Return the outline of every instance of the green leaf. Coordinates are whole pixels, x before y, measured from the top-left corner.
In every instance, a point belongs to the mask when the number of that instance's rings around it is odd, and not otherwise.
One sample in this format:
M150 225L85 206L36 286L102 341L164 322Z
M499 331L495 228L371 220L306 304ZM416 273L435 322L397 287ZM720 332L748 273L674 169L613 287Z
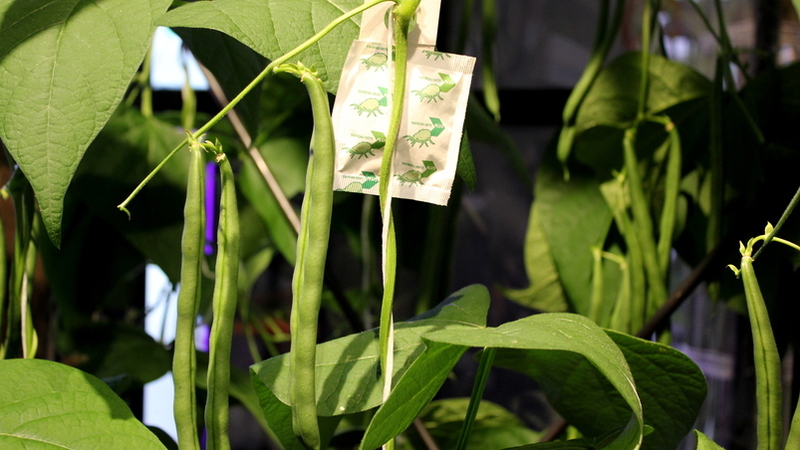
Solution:
M707 392L705 377L697 365L687 356L671 347L610 330L605 330L610 338L620 347L631 369L642 404L645 423L653 427L654 431L645 437L642 449L661 450L669 450L677 448L680 442L692 429ZM601 415L599 410L595 410L596 415Z
M423 354L415 360L393 388L389 397L378 410L368 426L360 446L361 449L373 449L381 446L398 435L409 426L438 391L456 364L468 347L429 342Z
M193 2L172 10L158 20L159 25L174 27L209 28L222 32L236 39L272 61L295 48L342 14L364 4L359 0L319 0L299 2L295 0L217 0ZM308 67L315 66L329 93L336 93L345 58L352 41L358 37L359 17L355 17L336 28L323 39L300 54L298 58Z
M495 146L510 163L516 174L525 185L529 187L533 187L533 182L531 177L526 168L527 166L520 150L506 132L502 130L476 98L474 95L470 95L465 120L465 128L471 138L477 141L487 143Z
M636 118L639 98L639 87L641 79L641 52L629 52L619 57L607 65L598 76L581 105L576 118L576 125L578 132L600 125L623 126ZM710 95L712 86L711 82L688 66L668 60L658 55L651 55L650 60L646 112L651 114L660 112L685 101Z
M538 441L541 437L542 433L534 431L524 426L516 416L501 406L485 400L480 403L478 411L467 445L468 449L498 450ZM469 403L469 398L453 398L441 400L435 400L423 409L420 418L423 424L440 448L455 448L458 438ZM418 438L413 428L409 428L406 434L416 444ZM421 440L414 448L424 448Z
M714 442L704 434L698 430L694 430L694 433L697 440L697 445L696 450L723 450L725 449Z
M518 371L534 378L548 395L555 408L569 421L579 427L588 437L596 437L616 428L625 428L607 448L612 449L634 449L641 443L644 428L642 408L634 383L633 377L622 353L612 340L593 322L580 315L561 313L547 313L528 317L493 328L470 330L440 330L428 333L426 339L458 345L498 348L495 365ZM604 393L612 393L623 400L612 405L616 408L610 421L597 413L584 407L585 399L577 398L571 402L565 399L572 398L574 392L591 391L598 388ZM584 428L579 426L590 417L597 421ZM578 417L580 421L573 422L575 415L569 414L574 410L586 415Z
M522 289L502 289L503 294L510 299L525 306L547 312L561 312L569 309L554 260L552 250L543 229L541 221L540 202L534 200L531 210L528 227L526 233L524 253L526 270L529 282L529 287Z
M466 131L462 136L457 164L456 172L459 177L461 177L470 191L474 190L477 183L477 177L468 137Z
M127 375L140 386L155 380L170 371L172 361L171 355L161 344L157 342L142 329L126 324L115 323L111 324L94 324L78 329L73 337L76 346L76 350L86 357L86 361L80 365L81 369L103 379L123 375Z
M70 449L106 449L127 448L144 450L165 448L156 436L134 417L127 405L100 380L77 369L50 361L17 359L0 361L0 371L3 375L0 379L0 448Z
M229 391L230 397L234 398L240 402L253 416L267 433L272 436L274 432L265 419L260 407L258 397L251 382L249 373L235 366L231 366ZM196 386L202 389L207 389L208 353L198 351L196 355L197 357L197 369L195 379Z
M170 0L68 0L60 1L40 0L22 1L0 0L0 108L0 136L34 188L49 237L56 246L60 245L63 204L65 193L86 149L114 111L146 53L154 29L152 21L170 5Z
M251 372L253 379L253 386L260 403L264 418L266 418L270 429L281 443L285 450L306 450L306 448L295 436L293 429L291 407L279 401L265 384L256 381L255 375ZM338 424L342 416L327 417L321 416L318 419L321 437L322 442L328 442L333 435Z
M318 400L318 410L321 417L354 413L373 408L381 404L382 382L378 376L379 362L379 346L377 330L370 330L317 345L316 393ZM453 294L436 308L410 321L395 324L395 366L394 379L399 380L409 367L423 352L426 347L420 337L431 330L452 328L473 330L484 326L489 303L488 292L484 286L475 285L463 289ZM251 366L251 374L265 414L276 409L271 396L286 405L290 404L289 385L289 358L285 354ZM265 387L271 391L270 397L263 395Z
M612 221L612 213L601 194L598 181L579 167L572 168L569 181L564 179L562 170L553 152L548 152L542 161L538 173L533 207L538 214L541 231L549 244L551 253L532 251L526 241L526 270L539 276L551 276L548 271L549 256L555 264L558 277L572 311L586 315L590 314L592 288L591 277L593 264L592 247L601 246L605 239ZM536 237L537 230L529 230L527 235ZM536 221L530 221L529 227L537 226Z
M285 195L290 198L303 192L305 188L305 176L309 158L309 145L305 140L294 138L274 138L266 141L258 146L259 151L273 172L275 178Z

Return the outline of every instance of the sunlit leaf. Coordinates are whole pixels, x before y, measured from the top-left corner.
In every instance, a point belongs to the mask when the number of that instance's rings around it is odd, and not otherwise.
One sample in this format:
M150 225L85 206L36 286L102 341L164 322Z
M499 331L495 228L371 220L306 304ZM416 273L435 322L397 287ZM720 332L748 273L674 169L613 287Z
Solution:
M44 360L13 359L0 362L0 370L4 374L0 379L0 447L7 448L68 449L73 450L126 448L148 450L161 450L165 448L156 436L134 417L127 405L100 380L86 373L68 366Z
M378 410L369 425L360 446L361 450L377 448L396 436L406 429L438 391L462 355L468 347L430 342L422 355L415 360L396 384L389 397Z
M238 40L270 60L280 57L306 40L342 14L363 4L360 0L218 0L193 2L172 10L158 21L159 25L174 27L208 28L220 31ZM318 43L301 53L296 59L301 60L308 67L315 66L328 91L333 93L337 91L340 76L346 54L352 42L358 35L358 17L343 23Z
M22 1L0 0L0 136L34 188L47 232L54 244L59 245L64 196L85 150L114 111L144 57L154 31L153 22L170 4L170 0L38 0Z
M316 391L320 416L341 415L363 411L381 404L382 382L378 376L379 368L379 346L377 329L362 332L317 345L316 374ZM463 289L453 294L435 309L413 320L396 324L395 335L395 380L399 380L414 360L422 354L425 348L421 336L433 330L445 328L476 329L484 325L489 302L488 292L484 286L475 285ZM257 392L261 391L260 385L264 385L271 390L276 398L284 404L290 404L290 393L289 358L285 354L251 366L251 373ZM262 409L265 409L266 398L261 398Z
M697 430L693 430L697 440L697 445L696 450L724 450L724 448L720 446L713 441L704 434Z
M495 327L470 330L440 330L427 333L426 339L450 344L498 348L494 364L532 376L537 381L562 415L576 425L583 422L572 422L574 412L598 418L598 425L580 430L587 436L597 437L617 428L622 431L606 449L635 449L641 443L644 427L641 405L632 374L621 351L609 337L593 322L580 315L560 313L550 313L531 316ZM578 388L585 390L599 389L604 393L608 392L620 400L612 405L615 409L610 417L602 417L595 409L585 407L586 399L570 402L566 400ZM608 420L600 423L601 418Z

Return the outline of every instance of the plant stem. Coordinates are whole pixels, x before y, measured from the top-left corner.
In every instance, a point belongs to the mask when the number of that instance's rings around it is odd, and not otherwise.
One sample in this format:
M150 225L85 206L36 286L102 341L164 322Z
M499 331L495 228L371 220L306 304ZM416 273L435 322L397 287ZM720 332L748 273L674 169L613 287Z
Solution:
M149 49L146 54L144 60L141 73L140 74L140 82L142 86L140 105L141 112L144 117L149 118L153 118L153 111L152 98L153 94L152 87L150 83L150 74L152 55L152 49Z
M483 350L466 414L463 424L462 430L457 443L456 450L466 450L468 441L472 426L475 420L481 401L496 352L496 348L488 347Z
M0 330L3 329L6 307L8 300L7 291L8 269L6 254L5 236L4 227L2 222L2 218L0 218ZM0 360L3 360L5 356L5 344L1 338L0 340Z
M558 141L557 154L560 161L565 164L571 150L575 135L574 123L580 106L600 72L603 64L617 36L625 10L626 0L618 0L610 25L608 21L609 0L602 0L594 46L588 63L581 77L573 89L566 103L562 114L563 124Z
M644 0L644 9L642 19L642 54L638 105L637 121L643 120L645 115L646 110L649 74L650 48L650 44L652 32L652 0Z
M777 233L784 224L794 209L800 201L800 189L799 187L792 199L780 218L777 224L769 234L765 238L763 243L753 257L755 261L764 249L774 238Z
M407 38L411 21L419 5L421 0L399 0L392 12L392 21L395 50L394 55L394 75L392 97L392 105L388 132L381 163L379 192L381 215L383 223L382 240L383 293L381 307L379 332L380 352L380 366L384 384L382 397L385 402L391 392L393 368L393 318L392 314L395 285L397 257L395 229L391 206L390 186L392 181L393 160L394 152L399 136L400 128L405 100L408 47ZM385 448L390 450L394 448L394 438L385 444Z
M497 31L497 17L495 0L483 0L482 9L482 53L483 57L482 68L483 91L484 101L488 110L491 112L496 122L500 122L500 104L493 62L493 48Z
M257 149L252 146L252 138L243 123L239 115L235 109L231 109L227 115L236 133L242 143L248 151L247 153L251 158L256 166L270 191L275 197L282 212L297 234L300 228L300 221L297 214L276 180L269 167ZM220 104L227 104L228 100L221 86L213 73L202 65L200 67L208 81L212 95L217 99Z
M663 205L659 227L659 237L657 245L658 261L663 274L668 274L670 254L676 220L677 204L680 193L680 189L682 158L682 152L680 138L677 128L668 117L651 118L664 125L667 132L669 141Z

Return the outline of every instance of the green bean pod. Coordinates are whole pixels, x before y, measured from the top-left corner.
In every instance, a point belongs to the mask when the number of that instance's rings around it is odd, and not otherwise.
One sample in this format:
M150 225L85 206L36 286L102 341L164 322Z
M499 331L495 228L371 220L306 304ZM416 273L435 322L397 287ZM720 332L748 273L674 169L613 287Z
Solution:
M659 228L659 238L657 246L659 265L664 274L669 272L670 253L676 225L678 201L680 194L681 170L682 161L680 136L674 124L670 121L665 124L665 128L669 134L669 143L665 182L664 199Z
M229 414L229 395L231 342L238 296L238 286L240 231L234 178L230 163L223 153L218 153L217 158L219 163L221 178L221 194L217 240L218 249L215 269L216 277L212 303L213 307L213 321L210 335L207 383L208 392L205 413L207 436L206 450L228 450L230 446L228 434Z
M290 358L292 423L294 433L307 448L318 449L321 445L317 414L315 375L318 318L322 295L324 274L330 230L333 198L334 152L334 140L328 96L323 84L313 71L298 64L285 66L280 69L298 75L307 88L311 100L314 126L310 149L310 155L306 178L306 191L301 210L301 228L298 236L296 264L292 283L293 301L290 320L291 336L291 354Z
M641 251L641 258L646 278L648 296L646 302L645 314L649 317L662 305L668 296L665 285L666 273L659 263L657 246L654 236L654 226L649 210L649 203L643 189L643 182L635 152L635 145L637 133L636 126L625 130L623 144L625 168L628 181L627 185L629 190L633 220L629 231L637 238Z
M184 226L182 238L181 284L178 298L176 332L173 361L174 403L173 411L176 424L178 441L180 449L199 450L197 410L197 404L195 392L196 360L194 333L200 300L200 289L202 278L201 266L204 245L205 215L204 190L205 161L203 148L195 145L190 147L191 159L184 212Z
M757 410L757 430L758 450L777 450L781 448L782 439L781 394L781 370L779 354L770 323L769 317L753 266L753 261L748 250L743 256L741 262L741 275L744 285L748 311L754 343L754 358L757 384L756 388Z

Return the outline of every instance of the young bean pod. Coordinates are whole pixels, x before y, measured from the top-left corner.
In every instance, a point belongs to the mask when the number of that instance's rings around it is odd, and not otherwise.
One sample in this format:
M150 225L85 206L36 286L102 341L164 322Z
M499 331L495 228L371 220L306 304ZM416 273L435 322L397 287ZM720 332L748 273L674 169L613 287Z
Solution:
M755 369L756 369L757 428L758 450L765 450L780 449L782 441L781 392L781 370L780 359L764 300L753 267L753 261L748 248L741 260L741 275L744 285L748 311L753 336Z
M293 429L295 434L307 448L318 449L321 445L317 416L315 374L318 319L321 302L325 267L330 230L333 197L334 155L334 140L328 96L323 84L314 71L299 64L285 64L278 69L298 76L306 86L311 100L314 128L310 149L310 155L306 178L306 191L301 210L301 228L298 236L296 264L292 283L293 301L290 320L291 340L290 372L292 381L290 393Z
M215 268L216 278L213 296L213 321L210 335L209 350L209 361L207 381L208 393L205 412L207 439L206 450L229 450L230 446L228 434L229 414L229 395L231 342L238 296L238 285L240 233L238 211L233 172L230 164L224 153L217 153L217 159L219 163L221 178L221 194L217 240L218 249Z
M201 273L205 225L204 189L205 161L203 147L193 144L190 148L191 159L184 212L184 226L182 238L181 286L178 297L176 332L173 361L174 401L174 416L176 424L179 445L181 449L200 450L197 423L197 405L195 391L196 357L194 334L200 299Z

